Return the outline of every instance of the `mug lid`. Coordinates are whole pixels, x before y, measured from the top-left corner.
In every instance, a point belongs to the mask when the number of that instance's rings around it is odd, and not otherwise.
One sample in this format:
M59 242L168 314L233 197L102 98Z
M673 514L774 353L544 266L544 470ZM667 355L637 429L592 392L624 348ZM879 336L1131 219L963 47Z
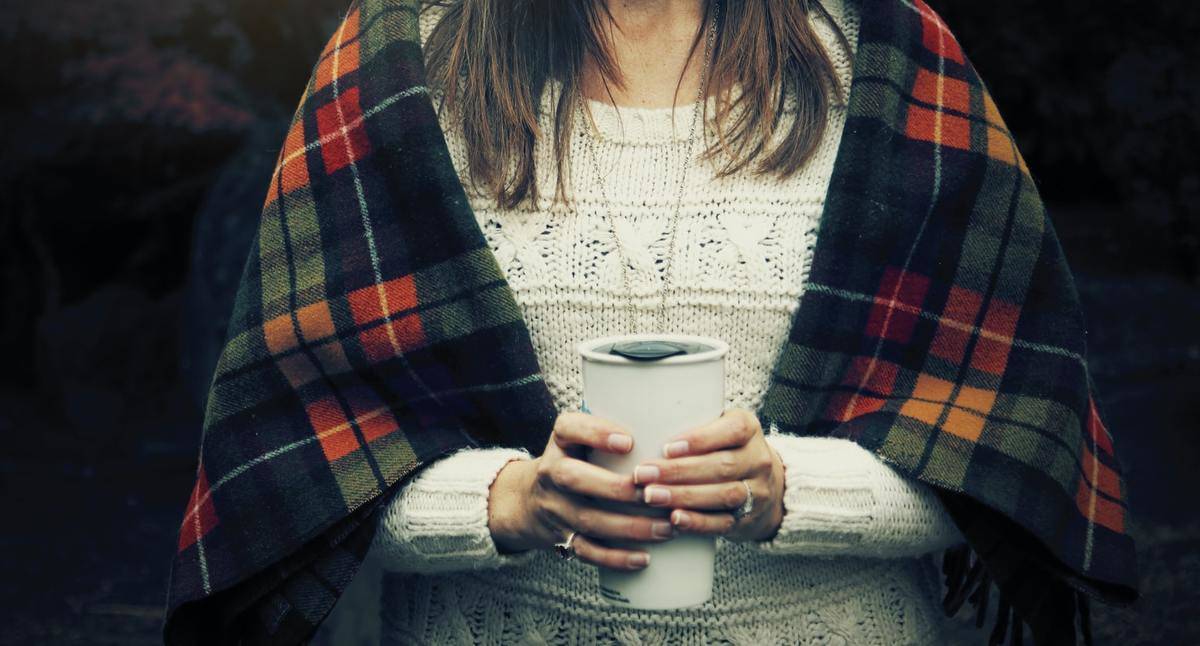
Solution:
M584 361L612 364L628 364L660 362L666 364L682 364L720 360L729 350L728 344L718 338L681 334L656 332L618 335L589 339L577 344L576 349Z
M646 340L644 341L630 341L615 343L609 350L609 354L621 356L636 361L650 361L714 349L709 346L704 346L700 344L687 344L678 342L659 340Z

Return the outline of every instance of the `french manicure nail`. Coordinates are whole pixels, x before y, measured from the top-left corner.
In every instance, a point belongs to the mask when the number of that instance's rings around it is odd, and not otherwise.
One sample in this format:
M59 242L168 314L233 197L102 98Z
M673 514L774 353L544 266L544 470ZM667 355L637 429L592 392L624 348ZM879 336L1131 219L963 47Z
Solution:
M652 523L652 533L655 537L662 538L668 538L672 536L674 530L671 524L665 521L656 521Z
M651 486L644 489L644 499L646 504L666 504L670 502L670 491L664 487L656 486Z
M644 484L657 480L660 474L658 467L651 465L642 465L635 468L634 475L634 484Z
M669 443L665 446L663 452L665 457L669 458L688 453L689 446L687 441L681 441L683 440Z
M632 438L628 435L618 434L614 433L614 434L609 435L607 442L608 448L616 452L627 452L632 448L633 442Z
M628 557L628 564L632 567L646 567L649 562L649 555L645 553L634 553Z
M671 520L677 527L686 528L689 520L687 514L678 510L672 513Z

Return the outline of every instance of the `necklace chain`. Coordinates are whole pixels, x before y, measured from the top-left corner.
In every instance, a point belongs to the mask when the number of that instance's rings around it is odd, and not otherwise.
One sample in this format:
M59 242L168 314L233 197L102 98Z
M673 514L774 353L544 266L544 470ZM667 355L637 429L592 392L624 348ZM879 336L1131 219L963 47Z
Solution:
M670 285L675 249L675 241L681 203L693 157L696 128L699 121L705 97L718 18L719 2L714 7L714 13L708 32L705 45L705 56L696 101L693 105L692 120L687 140L687 150L680 175L680 180L669 226L671 230L669 248L663 271L663 281L656 321L661 332L666 318L666 296ZM637 332L637 318L629 272L629 261L614 227L611 203L604 186L604 181L594 149L592 137L584 136L584 143L604 205L606 221L620 257L624 287L628 297L627 310L630 332ZM579 92L580 123L587 124L583 93Z

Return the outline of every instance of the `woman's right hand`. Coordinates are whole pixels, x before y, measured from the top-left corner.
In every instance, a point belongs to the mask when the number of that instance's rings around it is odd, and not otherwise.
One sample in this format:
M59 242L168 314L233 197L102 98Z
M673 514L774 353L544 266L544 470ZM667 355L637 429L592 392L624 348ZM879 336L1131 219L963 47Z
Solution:
M489 491L489 531L502 553L549 548L565 539L573 531L578 532L572 544L578 558L593 564L621 570L639 570L648 564L649 556L645 551L620 549L600 543L605 539L645 542L656 542L670 538L674 531L668 518L625 514L601 508L597 503L602 500L642 505L642 493L631 475L619 475L582 459L587 450L626 453L632 449L634 439L619 426L605 419L582 412L566 412L559 415L545 450L537 459L510 461L498 474Z

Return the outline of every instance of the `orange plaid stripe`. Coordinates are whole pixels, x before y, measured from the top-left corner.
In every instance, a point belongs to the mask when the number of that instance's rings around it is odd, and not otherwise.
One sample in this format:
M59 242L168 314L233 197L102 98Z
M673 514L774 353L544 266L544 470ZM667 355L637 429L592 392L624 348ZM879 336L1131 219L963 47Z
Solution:
M905 133L908 138L926 141L963 150L970 150L970 124L966 118L942 112L937 112L918 105L909 105Z
M360 62L360 47L359 34L360 10L355 8L346 18L342 26L327 43L323 52L315 74L314 92L331 84L335 78L339 78L358 69Z
M912 93L913 97L927 104L951 109L964 114L968 114L970 110L970 89L967 83L961 80L933 72L923 68L919 68L915 78Z

